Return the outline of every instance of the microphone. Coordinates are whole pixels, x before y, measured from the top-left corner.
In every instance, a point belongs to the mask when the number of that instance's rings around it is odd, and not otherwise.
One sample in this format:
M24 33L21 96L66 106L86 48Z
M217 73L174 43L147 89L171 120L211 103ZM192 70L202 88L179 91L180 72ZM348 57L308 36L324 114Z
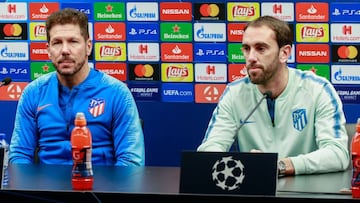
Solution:
M272 94L272 92L268 90L269 91L266 91L263 95L263 96L252 110L239 126L236 130L235 132L238 132L244 125L250 117L255 111L256 110L257 110L262 101L267 98L271 98ZM237 152L238 151L239 151L237 143L237 136L236 136L234 141L233 146Z
M3 79L0 83L0 87L3 86L9 85L11 83L12 79L9 77L7 77Z

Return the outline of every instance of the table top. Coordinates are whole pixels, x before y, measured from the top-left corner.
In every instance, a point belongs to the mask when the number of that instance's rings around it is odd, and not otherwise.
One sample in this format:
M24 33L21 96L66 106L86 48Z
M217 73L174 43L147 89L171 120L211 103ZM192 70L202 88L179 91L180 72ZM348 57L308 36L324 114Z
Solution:
M144 194L174 196L180 196L184 194L179 193L180 177L180 167L155 167L150 166L144 167L126 167L104 166L93 166L94 176L94 185L93 190L83 192L114 194ZM350 188L351 171L347 171L333 173L310 175L301 175L290 177L283 177L278 179L276 197L293 198L310 198L343 199L352 200L351 192L343 188ZM71 166L67 165L47 165L35 164L31 165L23 164L9 164L9 185L2 191L32 191L38 192L45 191L49 192L72 193L77 192L72 189L71 182ZM196 194L196 196L201 196L201 194ZM206 196L212 196L207 194Z

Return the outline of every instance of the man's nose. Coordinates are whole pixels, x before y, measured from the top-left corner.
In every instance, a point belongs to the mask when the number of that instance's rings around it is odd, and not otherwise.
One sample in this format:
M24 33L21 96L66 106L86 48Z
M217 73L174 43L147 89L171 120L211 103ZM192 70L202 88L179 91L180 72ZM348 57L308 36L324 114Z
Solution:
M62 55L63 54L69 54L70 53L70 49L69 44L65 43L64 42L61 50Z
M247 56L247 60L250 61L256 61L257 59L257 54L255 50L254 49L250 49Z

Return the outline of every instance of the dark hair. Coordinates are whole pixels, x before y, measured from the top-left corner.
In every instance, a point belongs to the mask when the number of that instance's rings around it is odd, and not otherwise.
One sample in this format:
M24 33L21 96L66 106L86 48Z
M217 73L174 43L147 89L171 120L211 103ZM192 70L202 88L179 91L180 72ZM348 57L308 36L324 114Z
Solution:
M274 31L277 43L279 47L279 48L285 45L289 45L292 46L293 42L293 33L289 26L287 22L281 20L275 17L269 16L261 16L255 20L250 22L245 26L244 31L249 27L255 27L266 26L270 28L270 29Z
M86 14L75 9L70 8L66 8L61 10L54 12L47 18L46 23L46 31L47 39L48 43L50 41L50 37L49 33L52 27L59 24L62 25L66 24L70 24L79 25L81 34L84 38L85 40L89 39L88 20L88 18Z

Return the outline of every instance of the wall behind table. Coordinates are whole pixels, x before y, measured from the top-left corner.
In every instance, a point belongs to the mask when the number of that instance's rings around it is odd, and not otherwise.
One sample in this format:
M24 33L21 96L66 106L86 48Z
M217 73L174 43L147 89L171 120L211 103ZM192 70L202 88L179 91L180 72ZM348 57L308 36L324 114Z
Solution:
M200 143L205 133L208 121L209 120L215 105L207 105L184 103L170 103L148 102L138 102L138 106L140 115L144 120L144 132L146 149L146 165L155 165L176 166L180 164L180 156L182 150L195 150Z
M212 112L215 107L215 104L207 104L209 105L186 103L171 103L149 102L137 102L140 115L144 121L145 150L146 152L146 165L153 166L179 166L181 151L186 150L195 150L200 143L205 133L206 128ZM12 102L0 101L0 132L5 132L7 135L11 135L13 127L17 102ZM348 123L355 123L358 115L360 115L360 108L356 105L344 105L346 116Z

